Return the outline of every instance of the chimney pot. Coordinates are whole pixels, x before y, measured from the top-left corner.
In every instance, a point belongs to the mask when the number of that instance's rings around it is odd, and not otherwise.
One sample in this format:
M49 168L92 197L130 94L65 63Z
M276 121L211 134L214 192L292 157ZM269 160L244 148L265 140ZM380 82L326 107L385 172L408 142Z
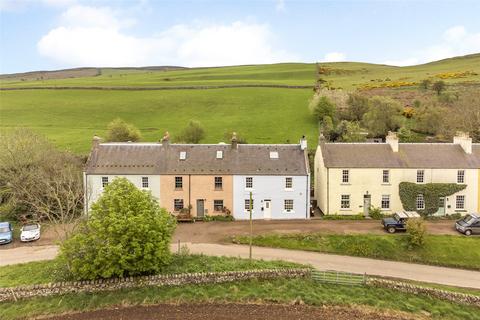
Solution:
M398 152L399 150L399 140L397 134L394 132L389 131L387 136L386 137L385 142L390 145L391 148L393 152Z
M95 134L93 137L92 142L92 146L94 149L98 147L101 142L101 138Z
M457 132L452 143L460 145L466 154L472 154L472 139L469 135L469 133L463 132Z
M236 132L233 132L232 135L231 144L231 148L233 149L237 149L238 145L237 136Z
M167 146L170 144L170 136L168 131L166 131L161 141L162 142L162 146L166 147Z
M300 140L300 146L301 150L306 150L307 148L307 141L305 136L304 134Z

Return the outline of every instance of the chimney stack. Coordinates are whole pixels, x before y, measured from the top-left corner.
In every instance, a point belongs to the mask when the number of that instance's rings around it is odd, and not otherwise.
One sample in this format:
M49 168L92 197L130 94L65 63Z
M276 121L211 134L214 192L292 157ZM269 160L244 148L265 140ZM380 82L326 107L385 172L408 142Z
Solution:
M167 147L170 143L170 136L168 131L166 131L162 139L161 138L162 145L163 147Z
M393 152L398 152L399 150L399 140L397 134L394 132L389 131L387 136L386 137L386 143L389 144Z
M94 135L92 141L92 149L97 149L99 145L101 142L101 138L95 134Z
M301 150L306 150L307 148L307 141L305 136L304 134L300 140L300 146Z
M452 143L460 145L466 154L472 154L472 139L473 138L469 137L469 133L461 132L457 132Z
M237 136L236 132L233 132L232 135L231 144L231 148L233 149L237 149L238 145Z

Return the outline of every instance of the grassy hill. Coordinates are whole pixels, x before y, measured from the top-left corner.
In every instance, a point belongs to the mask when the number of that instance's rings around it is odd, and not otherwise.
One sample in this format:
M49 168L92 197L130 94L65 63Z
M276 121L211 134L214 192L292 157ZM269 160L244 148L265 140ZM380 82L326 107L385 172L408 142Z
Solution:
M200 120L206 130L206 137L203 142L212 143L223 141L225 132L235 130L245 137L249 143L276 143L295 142L305 133L310 140L310 146L316 145L317 125L308 112L307 105L313 89L274 88L278 85L303 86L314 86L317 77L315 64L286 63L280 64L170 70L148 68L100 69L99 75L37 80L9 77L0 79L0 88L24 88L29 90L0 90L0 128L7 129L19 126L32 128L44 134L60 146L78 153L87 153L90 147L90 141L93 134L104 135L106 126L114 117L120 117L140 128L146 141L157 141L167 129L174 135L180 131L190 119ZM412 67L401 67L349 62L320 64L321 77L332 87L353 90L358 88L383 87L394 87L400 82L412 85L426 78L442 79L450 83L461 83L480 82L480 53ZM108 87L128 87L132 89L172 86L215 86L220 85L271 85L271 88L231 88L196 90L177 89L173 90L109 90ZM103 87L102 90L86 89L27 89L32 87L56 87Z

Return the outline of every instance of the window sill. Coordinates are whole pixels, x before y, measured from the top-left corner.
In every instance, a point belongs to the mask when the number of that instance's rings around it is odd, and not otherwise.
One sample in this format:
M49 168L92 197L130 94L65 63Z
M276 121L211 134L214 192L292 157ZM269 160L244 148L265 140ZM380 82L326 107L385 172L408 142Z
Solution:
M455 209L455 212L467 212L467 210L465 209Z
M253 193L254 189L252 188L245 188L245 191L250 191L248 192L252 191Z
M244 210L244 213L248 214L251 212L248 210ZM252 214L256 213L254 212L256 211L252 210Z
M352 184L350 183L341 183L340 185L346 186L350 186Z
M382 186L391 186L391 183L382 183Z
M215 188L214 191L223 191L223 188Z
M283 210L283 213L286 214L294 214L295 212L296 211L290 210L291 211L285 210Z
M183 191L183 188L175 188L174 191Z
M341 208L340 211L352 211L352 209L350 208Z
M284 191L286 191L291 192L295 190L292 188L285 188Z

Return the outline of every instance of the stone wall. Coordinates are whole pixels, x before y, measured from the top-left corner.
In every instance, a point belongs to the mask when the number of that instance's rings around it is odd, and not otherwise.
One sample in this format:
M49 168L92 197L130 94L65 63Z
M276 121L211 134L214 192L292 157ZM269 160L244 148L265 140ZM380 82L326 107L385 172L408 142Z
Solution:
M128 288L134 288L150 286L175 286L193 284L221 283L254 279L292 278L309 276L311 271L310 269L275 269L240 271L235 271L208 273L191 273L147 276L93 280L91 281L83 281L63 282L6 288L0 288L0 302L9 301L25 298L37 297L80 292L90 292L109 291Z
M407 293L412 294L423 294L432 297L457 303L461 303L475 306L480 307L480 296L444 290L435 288L419 286L414 284L384 279L374 278L369 278L367 282L368 285L396 290Z

